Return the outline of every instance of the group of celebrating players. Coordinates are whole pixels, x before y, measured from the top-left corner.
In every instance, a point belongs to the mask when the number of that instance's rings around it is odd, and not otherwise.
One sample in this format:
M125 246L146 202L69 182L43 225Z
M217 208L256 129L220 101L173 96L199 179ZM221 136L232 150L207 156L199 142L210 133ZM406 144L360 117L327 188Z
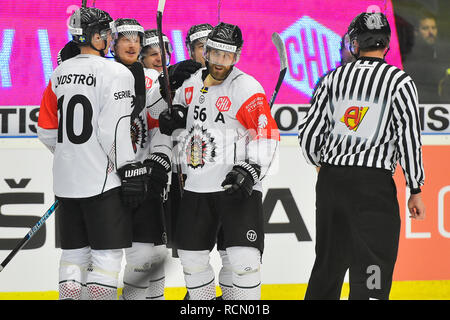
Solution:
M163 74L162 51L169 63L172 49L168 38L163 34L164 51L160 47L157 29L145 30L136 19L120 18L113 20L108 13L97 8L81 7L70 16L69 30L74 38L58 54L59 66L54 70L41 102L38 124L38 137L54 154L53 173L55 195L60 204L58 209L62 253L59 268L59 299L116 299L123 253L126 261L123 277L124 286L120 300L164 299L165 277L164 263L170 247L182 265L189 299L216 299L215 273L209 261L211 251L216 244L223 263L218 277L223 299L260 299L261 278L260 267L264 241L261 180L267 172L277 152L280 137L262 86L252 77L233 66L239 61L243 42L241 30L237 25L221 23L214 27L208 23L191 26L186 38L190 59L169 66L167 74ZM104 58L110 50L115 60Z

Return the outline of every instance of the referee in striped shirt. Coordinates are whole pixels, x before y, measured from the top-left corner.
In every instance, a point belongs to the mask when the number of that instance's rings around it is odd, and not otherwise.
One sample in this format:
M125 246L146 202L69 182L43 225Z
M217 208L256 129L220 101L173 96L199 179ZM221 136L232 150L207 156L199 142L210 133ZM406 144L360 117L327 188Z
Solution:
M425 207L421 197L421 187L424 181L418 108L418 93L413 80L402 70L385 62L384 58L388 50L391 31L385 15L381 13L362 13L353 20L348 29L350 50L357 60L337 68L323 78L313 96L310 110L299 126L299 143L307 162L317 167L319 172L316 187L316 258L307 288L305 299L339 299L345 274L349 269L350 294L348 299L389 299L394 267L397 255L400 230L400 219L396 188L392 177L398 160L402 168L411 194L408 203L411 218L420 220L425 218Z

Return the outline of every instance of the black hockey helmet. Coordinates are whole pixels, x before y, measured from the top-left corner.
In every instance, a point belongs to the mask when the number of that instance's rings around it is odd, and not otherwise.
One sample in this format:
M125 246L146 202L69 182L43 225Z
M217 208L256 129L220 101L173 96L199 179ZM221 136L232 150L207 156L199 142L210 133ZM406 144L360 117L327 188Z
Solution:
M143 49L141 51L141 59L147 55L148 53L148 48L160 48L159 45L159 40L158 33L157 29L149 29L144 31ZM170 58L173 51L173 50L172 46L167 36L163 33L162 34L163 40L167 57L166 56L167 64L171 63L170 62Z
M102 38L105 42L107 38L107 34L111 29L111 23L113 20L110 15L106 12L97 8L90 8L82 7L74 12L71 16L69 22L69 31L71 34L75 43L81 45L91 45L91 39L94 34L99 33Z
M209 34L204 49L204 56L207 61L211 63L216 63L211 61L210 50L217 50L235 54L234 59L231 63L228 64L226 63L222 65L232 65L236 64L239 60L242 47L243 43L242 33L239 27L235 25L230 24L221 22L216 26L213 29Z
M134 19L123 18L119 18L114 21L112 29L113 35L113 41L117 41L121 35L129 38L133 38L139 35L140 39L141 47L143 46L144 36L144 29L138 21Z
M352 51L355 40L361 50L370 50L382 48L388 48L391 35L391 30L387 19L384 14L379 12L373 13L364 12L355 17L349 26L347 33L349 37L351 53Z
M188 32L185 41L186 46L188 49L190 55L192 59L194 48L194 46L197 41L204 42L202 43L206 42L207 37L209 33L213 30L213 26L212 25L208 23L203 23L205 24L192 25Z

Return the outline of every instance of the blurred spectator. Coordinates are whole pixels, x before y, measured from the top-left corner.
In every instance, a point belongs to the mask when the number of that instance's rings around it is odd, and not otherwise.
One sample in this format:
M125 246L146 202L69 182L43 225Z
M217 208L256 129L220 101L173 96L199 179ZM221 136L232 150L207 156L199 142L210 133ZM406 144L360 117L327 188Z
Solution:
M398 14L394 14L399 44L402 61L405 61L405 57L409 55L414 45L414 26L404 17Z
M442 103L450 103L450 68L446 70L446 76L440 81L439 86L439 90L438 92Z
M438 34L438 29L435 18L430 14L424 13L418 17L415 29L415 43L409 55L405 56L404 65L404 69L414 80L417 86L420 103L437 103L441 102L438 92L439 82L444 78L446 70L450 67L450 52L444 44L439 41Z

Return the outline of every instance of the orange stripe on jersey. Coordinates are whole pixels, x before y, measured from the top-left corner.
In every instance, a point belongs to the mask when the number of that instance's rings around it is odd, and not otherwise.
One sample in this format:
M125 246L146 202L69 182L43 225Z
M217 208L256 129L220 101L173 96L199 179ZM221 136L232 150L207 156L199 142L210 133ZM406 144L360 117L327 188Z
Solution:
M269 105L266 98L265 94L261 93L257 93L252 96L243 103L236 115L237 120L247 129L254 132L254 139L264 138L269 139L280 140L280 134L276 123L271 114Z
M52 90L52 85L50 80L48 85L44 92L41 102L38 120L38 126L44 129L57 129L58 127L57 103L57 98L55 94Z
M154 128L159 128L159 120L157 119L153 119L155 118L151 117L149 113L147 113L147 119L148 129L150 130Z

